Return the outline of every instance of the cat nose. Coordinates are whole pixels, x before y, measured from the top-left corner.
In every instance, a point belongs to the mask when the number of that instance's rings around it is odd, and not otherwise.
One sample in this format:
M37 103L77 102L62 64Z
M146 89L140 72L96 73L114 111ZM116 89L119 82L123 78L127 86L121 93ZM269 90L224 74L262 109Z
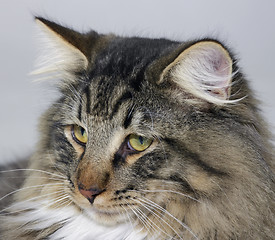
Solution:
M79 185L78 183L78 188L80 193L86 198L87 198L90 203L93 204L94 201L97 196L101 194L101 193L105 191L104 189L100 189L99 187L95 185L88 188L88 189L84 187L84 185L80 183Z

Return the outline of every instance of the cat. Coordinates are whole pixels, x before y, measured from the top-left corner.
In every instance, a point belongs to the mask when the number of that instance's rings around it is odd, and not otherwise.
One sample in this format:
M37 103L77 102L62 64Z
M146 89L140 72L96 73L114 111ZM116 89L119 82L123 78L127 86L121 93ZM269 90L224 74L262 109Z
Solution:
M19 177L22 188L1 189L6 195L1 198L1 239L16 240L34 239L99 240L138 240L199 239L275 239L275 211L274 152L267 125L262 117L255 97L231 50L218 40L207 38L181 42L164 39L154 39L100 34L94 31L83 34L44 18L36 17L36 21L46 40L40 67L34 72L53 78L60 94L58 98L42 116L39 125L40 139L35 152L30 158L28 166L19 168L6 166L1 173L2 182L13 181L12 176ZM19 174L25 172L25 181Z

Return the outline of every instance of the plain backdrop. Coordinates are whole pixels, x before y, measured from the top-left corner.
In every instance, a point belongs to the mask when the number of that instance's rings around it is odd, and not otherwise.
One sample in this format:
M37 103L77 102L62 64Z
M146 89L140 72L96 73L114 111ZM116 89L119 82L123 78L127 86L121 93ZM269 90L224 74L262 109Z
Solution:
M9 161L24 157L31 153L38 138L37 125L39 116L47 107L55 95L53 88L46 83L37 83L29 74L33 67L38 50L36 46L37 38L35 23L33 19L33 15L40 15L57 21L80 31L85 31L92 29L102 33L111 32L128 36L135 35L153 37L165 37L177 40L187 40L200 37L211 36L219 38L232 48L239 60L239 64L245 73L257 95L262 102L263 111L274 132L275 118L275 66L274 62L275 50L275 0L232 0L228 1L216 0L138 0L134 1L130 0L33 0L0 0L0 141L0 162Z

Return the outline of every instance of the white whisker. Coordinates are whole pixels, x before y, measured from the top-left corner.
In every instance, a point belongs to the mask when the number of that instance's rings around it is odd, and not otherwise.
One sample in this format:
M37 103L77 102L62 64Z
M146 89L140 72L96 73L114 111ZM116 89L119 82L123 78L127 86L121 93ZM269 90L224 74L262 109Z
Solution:
M148 232L150 233L152 229L154 231L152 232L157 232L156 229L157 231L156 227L158 227L152 220L148 218L146 214L140 209L136 208L138 209L136 209L142 219L143 219L144 223L145 224L146 224ZM154 235L153 233L152 235Z
M64 179L48 177L36 176L38 177L27 177L29 179L42 179L53 180L60 181L64 181ZM19 179L26 178L24 176L22 177L11 177L8 176L4 178L7 179Z
M1 216L6 215L12 214L20 212L27 210L29 210L25 208L19 211L14 212L10 212L3 214L2 213L9 210L10 209L14 208L14 207L16 208L18 204L20 207L20 202L18 203L16 203L9 206L1 210L0 213ZM64 192L63 188L62 190L56 191L54 192L41 195L28 199L25 201L34 202L32 201L36 200L46 197L60 193Z
M193 200L197 202L202 203L202 202L195 198L186 194L176 191L172 190L160 189L156 190L129 190L132 191L139 191L143 192L156 193L160 193L164 192L176 194L182 196Z
M0 171L0 173L16 172L17 171L34 171L47 174L50 175L51 175L62 178L63 179L67 179L67 177L57 174L42 170L38 169L13 169L11 170L6 170Z
M44 206L36 206L36 210L31 211L30 214L32 215L32 219L38 219L39 217L39 213L43 213L44 209L50 206L48 205ZM32 227L38 230L39 229L43 228L42 227L41 223L40 222L38 226L35 222L33 223L30 221L27 222L23 221L25 222L16 229L19 229L25 225L28 224L33 224ZM66 201L59 205L59 209L64 208L65 208L70 205L72 201L70 200L66 200ZM61 216L62 219L62 212L60 212L55 216ZM61 206L65 204L66 204L65 206ZM63 221L64 222L65 222L64 218ZM27 208L30 209L32 208Z
M46 205L45 208L53 206L53 205L62 201L65 199L69 199L70 201L70 197L66 194L63 194L63 195L57 198L52 200L50 204ZM58 205L58 207L62 206L62 204L60 205Z
M143 227L145 227L148 233L150 233L150 230L146 224L146 221L142 218L141 217L135 210L137 210L132 207L133 206L128 205L128 206L140 222L142 223Z
M66 199L70 201L71 201L68 195L64 194L63 195L55 199L50 200L52 201L46 202L48 203L44 205L44 203L42 204L43 203L39 203L40 205L39 209L38 209L34 211L32 211L32 214L39 213L39 212L43 212L43 210L52 206L57 203L62 201ZM63 202L63 203L58 205L58 207L62 206L62 205L67 202ZM31 209L31 208L32 207L28 208Z
M130 223L133 230L134 232L134 228L132 220L133 220L126 209L122 206L120 207L122 207L124 211L124 216L125 214L128 219ZM121 213L119 212L119 214L123 214Z
M157 214L153 210L156 208L154 207L153 207L144 201L143 202L136 199L132 199L135 201L139 202L140 204L141 205L155 216L160 224L163 226L161 222L161 221L167 225L180 239L182 239L175 229L166 221ZM167 233L156 224L155 223L151 221L160 231L166 235L171 238L173 238L173 236L172 236ZM147 206L145 205L146 203L147 205Z
M50 183L46 184L38 185L26 187L15 190L7 194L0 198L0 201L9 196L15 193L28 189L40 187L49 186L55 186L62 185L65 183Z
M156 203L145 197L143 197L139 199L141 200L139 201L143 201L148 204L150 203L150 204L166 214L177 222L185 229L197 239L199 238L192 232L192 231L188 226L174 216L168 211Z

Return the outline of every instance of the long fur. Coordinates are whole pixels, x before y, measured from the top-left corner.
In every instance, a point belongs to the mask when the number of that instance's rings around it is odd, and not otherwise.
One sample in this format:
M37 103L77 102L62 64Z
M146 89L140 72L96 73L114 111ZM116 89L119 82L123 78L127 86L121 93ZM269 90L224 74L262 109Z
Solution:
M232 55L222 43L211 39L189 42L177 42L164 39L127 38L111 35L100 35L92 31L84 35L42 18L36 18L50 42L51 55L47 53L44 67L37 73L48 74L53 71L60 80L56 83L61 95L41 117L39 124L40 138L36 148L27 166L2 169L0 177L5 180L5 189L1 190L0 229L0 238L11 240L73 239L86 240L130 240L237 239L241 240L258 239L274 239L275 211L275 176L274 148L270 142L270 134L258 108L258 103ZM133 135L138 139L136 144L145 144L143 152L129 141ZM12 187L7 180L8 175L21 178ZM88 136L86 140L80 136L84 134Z

